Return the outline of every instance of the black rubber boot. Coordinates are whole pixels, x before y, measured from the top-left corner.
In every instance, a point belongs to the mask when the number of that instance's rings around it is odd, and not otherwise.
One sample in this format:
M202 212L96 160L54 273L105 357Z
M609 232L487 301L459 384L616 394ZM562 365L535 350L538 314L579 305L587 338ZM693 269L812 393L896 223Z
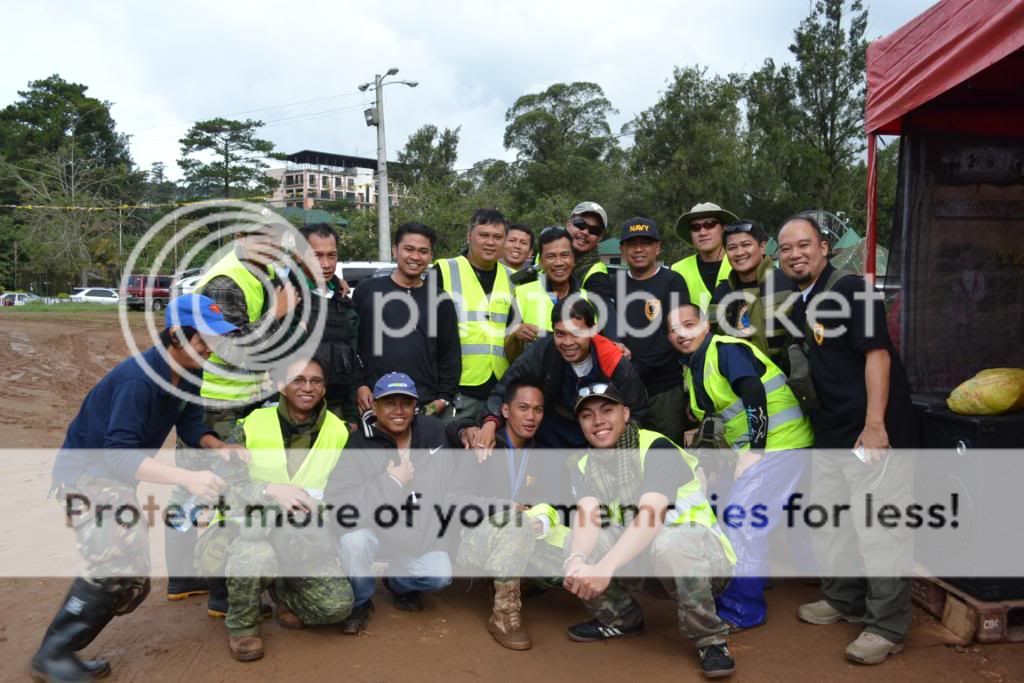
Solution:
M228 610L228 594L226 578L212 578L208 580L209 587L208 610L208 616L216 618L225 618Z
M80 660L75 653L89 645L114 616L114 608L119 598L117 594L108 593L80 578L76 578L63 604L49 626L39 649L32 659L31 668L35 679L55 683L89 681L110 674L110 665L104 660Z
M195 577L194 561L195 547L197 540L197 529L193 526L184 533L166 525L164 530L165 540L165 553L168 575L167 599L173 601L183 600L190 596L204 594L210 591L206 578Z

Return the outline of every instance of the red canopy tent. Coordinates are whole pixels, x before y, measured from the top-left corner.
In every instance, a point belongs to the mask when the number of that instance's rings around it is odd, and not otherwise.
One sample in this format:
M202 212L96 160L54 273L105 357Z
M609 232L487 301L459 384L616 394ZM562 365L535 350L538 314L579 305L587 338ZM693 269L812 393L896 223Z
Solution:
M868 184L866 272L873 276L875 271L877 195L876 140L878 135L901 135L909 128L934 132L967 133L1024 137L1024 0L943 0L895 32L870 44L867 53L867 97L865 114L868 150Z

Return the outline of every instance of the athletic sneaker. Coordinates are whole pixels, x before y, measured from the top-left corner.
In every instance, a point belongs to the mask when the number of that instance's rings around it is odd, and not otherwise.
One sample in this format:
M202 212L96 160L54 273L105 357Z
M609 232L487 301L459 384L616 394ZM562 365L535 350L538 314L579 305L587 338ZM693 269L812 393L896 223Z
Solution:
M698 649L703 675L708 678L718 678L730 676L735 670L735 663L730 654L727 645L723 644L720 644Z
M607 640L620 637L638 636L644 632L644 624L642 620L636 625L628 628L622 628L604 625L596 619L588 621L577 624L568 628L568 635L570 639L579 642L591 642Z

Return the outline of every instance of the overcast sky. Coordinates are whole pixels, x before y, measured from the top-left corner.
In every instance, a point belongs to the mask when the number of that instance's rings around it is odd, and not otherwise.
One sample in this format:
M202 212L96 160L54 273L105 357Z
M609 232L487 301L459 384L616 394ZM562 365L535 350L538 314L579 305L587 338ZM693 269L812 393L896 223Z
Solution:
M264 119L263 134L283 152L310 149L367 156L376 155L375 130L365 126L362 111L372 98L357 91L357 86L393 66L400 68L399 77L420 82L415 90L397 84L384 89L389 159L416 129L427 122L443 127L461 126L460 168L487 157L513 158L502 146L505 113L519 95L542 90L555 82L596 81L620 113L612 120L613 130L656 101L675 65L705 64L714 73L746 72L759 67L765 58L788 62L793 30L809 10L809 0L676 0L607 1L517 0L513 2L397 1L374 3L249 0L245 2L66 2L34 0L5 3L5 34L0 50L0 107L14 101L27 82L57 73L67 80L87 85L91 96L110 101L119 130L131 134L133 159L144 168L162 160L177 178L178 141L192 121L219 116ZM929 0L868 1L870 39L889 34L934 3Z

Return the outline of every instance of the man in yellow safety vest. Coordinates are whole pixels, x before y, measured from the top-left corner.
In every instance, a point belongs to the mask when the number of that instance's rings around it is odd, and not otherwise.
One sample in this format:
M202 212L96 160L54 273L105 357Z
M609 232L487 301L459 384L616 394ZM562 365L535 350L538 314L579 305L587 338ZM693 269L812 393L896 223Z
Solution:
M255 521L242 521L240 533L227 548L225 569L228 591L227 624L230 656L239 661L249 661L263 657L263 643L258 633L262 593L269 588L276 605L276 620L283 628L298 629L308 625L340 623L349 615L353 604L353 592L339 565L331 530L312 524L302 529L287 522L280 527L268 515L260 525L259 514L244 513ZM315 519L330 477L348 440L348 425L327 408L325 375L321 360L301 359L290 364L277 383L281 398L277 406L256 409L238 423L230 440L244 444L251 454L247 472L229 480L229 501L242 501L230 509L278 508L277 514Z
M707 311L718 283L727 279L731 269L723 247L724 225L740 220L735 215L714 203L704 202L695 205L678 219L676 225L676 233L683 241L688 242L696 249L696 253L681 259L672 265L672 269L680 274L686 282L691 302L699 305L702 310Z
M472 217L467 235L468 247L466 254L437 261L438 286L452 299L458 315L461 352L461 374L458 394L453 405L446 408L441 417L447 423L459 415L480 418L492 388L508 367L505 351L506 328L512 317L513 288L508 267L499 262L507 235L508 222L499 211L479 208Z
M815 436L809 419L805 416L782 371L762 351L748 341L710 333L709 321L695 304L682 304L667 315L668 339L686 362L685 378L691 411L696 419L719 418L723 424L724 440L738 459L731 477L715 484L728 494L719 497L720 509L724 509L725 530L738 552L736 576L718 600L718 615L735 628L750 628L765 623L767 606L763 596L764 578L768 569L768 538L781 517L777 513L804 481ZM799 530L791 529L789 538L792 549Z

